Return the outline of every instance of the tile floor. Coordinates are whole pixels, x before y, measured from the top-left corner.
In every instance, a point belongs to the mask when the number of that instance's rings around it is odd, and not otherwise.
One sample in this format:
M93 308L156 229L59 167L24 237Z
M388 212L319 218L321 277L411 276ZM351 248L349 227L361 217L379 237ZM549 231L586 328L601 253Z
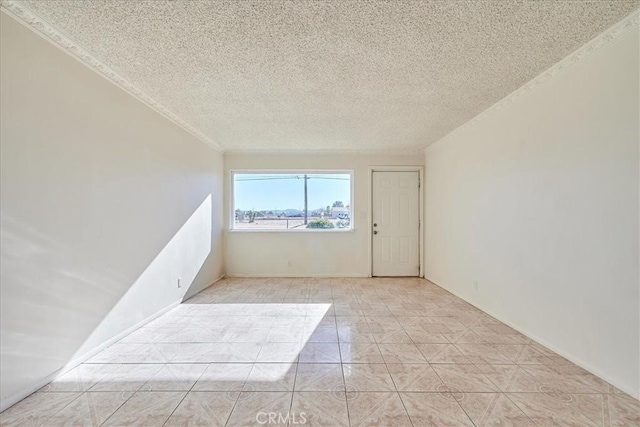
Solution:
M226 279L209 288L105 350L0 415L1 425L206 426L293 425L320 426L640 426L639 402L424 279Z

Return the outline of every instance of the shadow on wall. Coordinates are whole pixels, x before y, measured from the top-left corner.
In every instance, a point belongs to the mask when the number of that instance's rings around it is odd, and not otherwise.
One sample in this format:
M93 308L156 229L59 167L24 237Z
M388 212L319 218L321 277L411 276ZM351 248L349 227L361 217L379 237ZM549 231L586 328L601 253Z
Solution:
M173 236L134 281L118 271L109 271L97 264L94 257L57 243L35 229L4 213L1 218L1 339L1 393L3 401L21 393L102 344L188 294L197 276L212 252L212 197L210 193L185 221ZM127 254L127 242L118 242L122 247L122 253Z

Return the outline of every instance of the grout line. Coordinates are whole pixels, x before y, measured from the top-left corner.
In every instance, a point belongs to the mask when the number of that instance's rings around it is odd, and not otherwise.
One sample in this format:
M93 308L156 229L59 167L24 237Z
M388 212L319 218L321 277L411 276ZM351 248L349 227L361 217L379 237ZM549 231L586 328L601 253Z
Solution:
M180 406L184 400L189 394L193 389L197 383L202 377L210 365L211 364L207 364L207 365L200 375L197 380L193 382L193 383L189 389L185 394L178 404L167 418L163 424L164 427L171 417Z
M422 352L418 347L413 338L408 334L410 339L415 347L417 348L420 353L426 360L430 369L434 372L441 382L442 384L446 384L438 372L433 368L432 363L428 359ZM471 418L458 401L458 400L454 398L455 402L465 414L471 423L475 426L475 424ZM450 339L444 334L440 333L449 343L444 345L453 345ZM406 331L403 326L403 330L406 334ZM465 326L468 330L471 328ZM437 392L437 388L435 393L442 394ZM403 403L404 406L404 400ZM405 409L406 411L406 406Z
M119 405L117 409L110 414L100 425L101 426L102 426L107 423L107 421L123 407L135 394L135 392L131 392L131 394L128 398L124 400L121 405ZM128 393L125 391L120 391L119 393L123 394L124 393Z
M338 331L338 326L336 316L335 307L334 290L332 284L330 284L332 304L331 307L333 310L333 316L336 334L337 344L340 358L340 362L343 379L344 389L344 400L347 416L347 424L351 427L351 417L349 407L348 398L348 394L346 379L344 371L344 361L342 356L342 352L340 339Z
M358 308L353 310L358 310L361 314L354 316L362 318L367 326L383 325L380 334L384 335L388 332L393 333L394 329L390 331L384 330L384 323L375 323L373 319L386 318L394 319L400 327L396 330L401 330L409 336L410 343L417 349L426 362L420 365L428 365L436 374L437 378L444 384L446 384L440 375L434 368L434 366L441 365L459 366L460 365L470 365L479 370L479 366L485 364L474 362L469 359L470 363L432 363L427 359L418 346L424 343L418 343L408 333L406 328L398 319L408 317L419 317L428 318L431 316L415 316L412 314L403 316L401 311L398 316L383 299L388 298L386 293L375 290L371 293L363 292L362 288L356 287L349 283L341 289L349 293L340 293L336 294L334 286L330 284L331 292L329 297L318 295L318 288L322 283L311 282L307 283L303 280L302 286L298 288L293 285L288 285L287 290L279 300L281 302L260 302L264 299L269 297L269 287L273 287L275 283L271 283L266 288L250 293L247 287L238 295L247 294L246 298L253 303L272 304L276 304L309 305L311 301L315 299L318 304L325 303L327 298L331 298L331 313L320 316L310 315L308 309L304 314L304 328L306 332L307 319L322 317L321 322L328 318L332 318L337 340L337 343L322 343L325 344L334 344L338 345L338 349L340 361L334 363L340 363L343 383L344 385L344 398L347 411L347 421L351 426L351 417L347 395L346 378L344 366L345 362L343 358L341 344L349 345L358 344L353 342L341 342L338 332L338 324L337 320L338 316L335 311L336 297L339 303L349 304L356 303ZM261 345L255 360L251 361L238 362L228 361L194 362L167 361L153 362L123 362L85 363L82 365L112 365L116 366L131 365L159 365L162 367L179 364L190 365L207 365L198 378L185 393L180 401L165 421L165 425L187 397L193 390L198 381L200 380L208 368L216 364L232 363L235 364L247 364L251 363L254 367L258 363L279 364L287 363L295 368L295 372L290 401L289 412L290 414L293 408L293 400L295 396L298 373L298 369L300 365L300 354L304 348L309 343L308 341L303 344L301 339L298 356L294 362L258 362L258 358L263 349L266 342L256 343ZM382 354L380 345L385 343L380 343L374 335L374 339L372 343L361 343L364 344L375 344L375 348L377 348L382 359L382 363L392 380L396 394L400 399L407 416L409 415L406 405L401 396L396 382L389 372L388 366L396 364L394 363L389 363ZM529 366L547 366L556 364L548 364L544 363L520 365L517 361L526 349L535 342L525 343L514 343L502 344L508 346L519 346L518 356L516 358L516 362L510 363L502 363L496 365L503 365L514 366L518 369L523 369ZM381 300L386 310L391 313L388 315L364 314L360 306L361 302L365 304L375 303L374 300ZM475 393L491 393L504 396L521 412L528 417L528 416L517 403L508 396L506 391L502 391L495 381L491 380L484 372L479 371L482 375L482 377L486 379L497 388L497 391L485 392L460 392L471 395ZM144 385L152 381L154 376L160 371L158 370L155 374L136 390L132 391L130 396L122 402L114 412L110 414L104 422L105 423L127 403L135 394L140 393L150 392L155 390L143 390ZM106 378L107 374L94 384L82 391L62 408L46 419L48 420L66 408L84 395L88 397L88 393L91 393L91 389ZM464 335L474 327L479 325L480 317L473 321L467 322L458 321L464 328L463 332L454 331L456 336ZM607 392L601 391L575 393L571 392L572 395L602 395L606 401L610 394L615 394L612 388L609 388ZM233 403L233 406L227 418L225 425L228 424L239 400L239 397L248 381L248 376L244 381L240 392ZM459 352L458 345L464 344L468 344L472 345L477 343L456 343L444 333L439 333L449 342L437 344L451 345ZM460 299L454 296L454 301L447 299L443 305L437 307L444 309L452 309L451 313L455 313L456 307L452 303ZM129 343L132 344L146 344L154 346L158 346L164 344L172 344L176 345L187 344L187 342L179 343L169 343L155 342L153 343ZM277 315L268 315L273 318L273 322L277 317L287 317L287 313ZM454 399L465 414L471 420L468 414L457 399ZM517 394L527 394L538 395L542 393L538 392L517 392ZM366 364L371 365L375 363L367 362L348 362L348 364ZM285 302L287 295L291 295L295 302ZM203 316L184 316L191 320L187 323ZM453 319L456 319L456 314L451 314L448 316L436 316ZM224 303L232 303L237 300L238 296L234 296L234 300L225 300ZM311 364L330 364L334 362L311 362ZM409 393L442 393L429 391L423 391L421 392L406 392ZM46 393L62 393L65 391L47 391ZM407 361L399 364L414 364L414 362ZM405 299L410 298L411 294L401 296ZM280 391L274 390L266 392L280 393ZM352 316L351 314L343 314L339 316ZM487 343L487 345L494 346L498 344ZM486 365L492 366L497 364L487 363ZM375 308L367 309L375 312ZM409 417L410 421L413 426L413 420ZM303 296L298 297L294 297L295 294ZM274 328L273 323L268 328ZM573 366L574 364L569 362L568 365ZM210 327L202 327L203 330ZM217 342L211 342L215 344L221 344ZM393 342L388 344L396 345ZM482 315L487 315L483 311ZM204 316L209 318L214 316ZM185 390L175 390L181 392ZM503 323L498 321L499 325ZM184 328L189 326L181 326ZM501 355L504 353L499 351ZM97 391L93 393L101 393Z
M512 400L510 396L508 396L507 392L502 392L502 390L500 394L504 395L505 398L509 401L523 414L529 419L531 419L534 424L538 425L519 405L514 401ZM535 393L536 394L541 394L539 393ZM533 393L531 393L531 394L535 394Z
M467 412L462 406L458 400L454 398L452 393L452 395L453 399L459 407L468 418L471 423L475 426L476 425L471 418ZM447 384L442 378L438 372L432 367L432 369L436 374L442 383L442 384L447 385ZM467 392L461 392L463 395Z
M87 392L85 391L80 391L82 392L78 392L78 394L75 398L71 400L65 405L57 411L48 417L47 417L45 421L49 420L62 411L70 405L81 397ZM31 396L40 391L36 391L29 396ZM70 392L65 392L68 393ZM27 398L29 397L28 395Z
M401 393L393 377L388 369L388 367L385 362L385 367L387 370L391 379L395 389L396 389L396 393L402 404L406 414L409 419L412 426L414 426L413 420L412 419L406 407L406 405L400 393Z
M350 427L351 425L351 420L348 402L348 397L347 393L348 393L346 380L344 370L344 361L342 357L342 352L340 342L337 342L340 359L340 363L343 381L344 397L344 401L347 414L347 422ZM336 323L336 336L337 334L337 321ZM334 318L335 321L335 315ZM338 339L339 341L339 336Z
M414 426L413 421L410 416L405 404L395 383L395 381L389 371L387 362L385 358L380 349L378 341L375 336L373 336L376 346L382 358L383 363L388 373L391 378L395 388L395 392L402 405L406 415L411 425ZM369 323L368 316L365 316L365 319L368 325ZM388 308L388 307L385 302L384 306Z
M242 390L241 390L235 400L231 410L225 422L224 426L226 427L228 424L232 416L239 399L240 399L240 395L242 392ZM228 391L227 393L229 393Z

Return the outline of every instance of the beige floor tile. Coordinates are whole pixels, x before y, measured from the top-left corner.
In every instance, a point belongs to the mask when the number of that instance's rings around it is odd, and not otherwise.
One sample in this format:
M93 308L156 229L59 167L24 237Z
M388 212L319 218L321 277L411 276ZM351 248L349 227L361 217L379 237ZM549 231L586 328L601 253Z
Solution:
M604 418L603 410L604 404L603 400L605 395L593 394L571 394L563 392L555 392L551 393L508 393L507 396L531 419L539 426L553 426L557 425L582 427L593 426L602 426Z
M522 349L518 354L516 361L516 363L523 365L535 365L539 364L550 365L556 364L553 359L549 358L542 352L536 348L530 345L525 345Z
M143 385L149 381L165 366L161 364L121 364L118 368L111 373L105 376L89 390L92 391L127 391L134 392L140 389Z
M87 362L92 363L168 363L173 357L173 355L165 351L165 346L160 344L138 343L115 343L99 353Z
M211 363L205 370L193 387L192 391L241 391L252 369L253 364L214 363Z
M341 364L299 364L297 371L294 389L297 391L344 391L344 381Z
M473 426L472 422L459 405L455 399L448 397L439 393L415 393L401 392L400 395L410 418L414 426L429 427L444 427Z
M255 362L262 348L263 344L257 343L225 343L220 345L216 350L214 357L214 362L223 362L240 363Z
M244 392L239 395L226 427L242 427L251 426L278 425L282 426L288 424L292 398L292 392Z
M125 392L87 392L82 395L46 421L46 426L99 426L103 423L131 397L133 393Z
M419 344L442 343L446 344L450 342L443 334L435 333L430 333L425 331L421 329L405 329L414 344Z
M516 333L506 334L499 333L491 328L497 324L478 325L471 326L472 331L483 339L485 343L496 344L529 344L533 342L530 339L521 334L514 331Z
M46 421L80 396L80 393L72 392L64 392L46 393L38 392L29 396L1 413L0 414L0 425L5 426L37 426L46 425Z
M395 391L395 386L390 374L385 364L343 364L342 366L346 389L349 392L384 391Z
M520 426L525 427L534 425L533 421L528 417L506 396L500 393L465 393L464 398L458 401L466 413L471 419L476 427L503 426L510 426L515 427Z
M496 392L500 390L480 371L473 365L457 364L453 365L438 364L440 365L432 365L432 367L441 379L445 385L453 387L462 392Z
M521 368L533 377L538 390L544 392L554 389L560 390L571 393L607 393L611 390L608 383L583 369L573 365L564 365L541 366L543 365L521 365ZM510 390L517 390L513 386ZM522 384L521 382L516 384Z
M340 347L342 362L345 363L384 363L384 360L377 344L373 343L362 343L358 342L348 343L341 342Z
M456 334L451 335L450 340L452 343L461 344L485 344L490 343L479 334L478 334L473 330L466 330Z
M170 360L171 363L209 363L217 361L218 355L222 350L223 343L183 343L179 344L172 344L173 354Z
M222 392L189 392L167 421L164 427L221 427L225 425L231 413L237 398L237 394Z
M521 345L485 344L455 344L462 354L472 363L485 364L513 364L517 363L519 354L525 346Z
M266 342L271 343L301 343L303 339L304 333L305 331L303 326L282 326L272 328L266 338Z
M425 322L421 326L424 331L433 334L442 334L444 335L455 332L450 329L446 324L440 323L435 323L429 322L429 318L425 318Z
M440 378L429 364L391 364L387 366L396 387L398 391L419 392L433 392L437 391L438 387L443 384Z
M77 392L82 392L88 390L102 379L108 376L114 375L115 371L120 368L120 364L83 364L60 376L40 390L43 392L58 392L62 391Z
M394 363L428 363L415 344L378 344L379 349L383 357L385 363L389 364Z
M198 381L209 365L207 364L166 364L148 381L142 386L141 391L189 391L196 382Z
M397 322L406 330L422 330L421 325L425 323L424 316L419 316L403 315L405 312L405 308L400 308L396 310L400 313L395 314ZM392 309L393 312L397 309Z
M297 364L293 363L256 363L253 366L243 388L244 391L292 391L293 389L296 376Z
M272 331L277 333L282 332L286 334L293 332L297 332L302 329L304 329L305 319L306 321L306 316L289 316L285 314L286 310L283 310L282 315L278 315L274 316L272 324ZM303 308L299 310L305 310Z
M182 328L176 327L152 327L147 325L131 333L118 342L123 343L148 343L161 342L163 338L179 333Z
M353 308L346 306L342 306L334 305L334 309L336 316L364 316L364 314L362 310L358 308Z
M137 392L122 405L103 425L106 427L111 426L115 427L128 426L162 426L166 421L185 396L186 392Z
M248 327L241 328L235 327L225 328L221 341L229 343L262 343L266 341L272 328L258 327Z
M348 328L355 331L362 332L372 332L368 322L367 323L366 317L359 315L335 315L336 323L338 328Z
M312 427L334 427L349 426L349 421L346 402L346 398L344 392L294 392L290 415L290 421L289 425L302 425Z
M370 330L368 326L364 327L365 328L359 327L356 328L344 326L339 326L337 330L340 343L376 343L375 338L373 334Z
M605 425L616 426L640 426L640 401L624 394L612 394L610 395L604 395L603 397L605 401Z
M462 407L477 425L530 425L534 420L543 425L640 425L640 404L628 395L426 280L409 278L287 278L229 278L209 288L65 374L0 415L3 425L94 425L105 419L116 424L163 423L167 408L177 404L192 386L168 425L223 425L229 417L234 425L258 425L256 407L277 408L276 421L291 422L290 404L313 411L313 425L343 425L344 405L337 405L336 394L345 398L352 425L409 425L403 402L416 425L468 425ZM240 404L232 414L236 398ZM331 414L321 412L333 407ZM402 391L402 401L395 390Z
M265 343L262 347L259 354L256 359L256 362L263 363L275 362L286 363L293 363L297 362L300 353L302 349L302 343Z
M404 330L400 323L394 317L390 316L374 316L368 315L370 316L365 316L371 332L376 333L388 332L397 331L402 331Z
M306 326L305 328L304 339L306 342L311 343L338 342L338 337L337 330L336 326Z
M517 365L485 365L479 364L475 367L490 380L499 390L504 391L510 390L510 387L517 391L514 386L516 384L520 381L524 381L523 385L527 383L533 384L532 378L528 379L530 375ZM530 391L534 392L538 391L534 384L533 388L530 386L520 391Z
M298 358L300 363L341 363L339 344L337 343L306 343L303 347Z
M378 332L374 332L373 335L376 342L381 344L398 343L413 344L413 342L407 333L402 329L387 331Z
M397 392L359 392L348 395L347 404L350 422L352 427L368 426L377 426L384 427L388 426L401 427L412 425L406 410Z
M438 364L444 363L445 364L455 364L459 363L463 364L467 363L471 363L453 344L417 344L417 347L429 363Z

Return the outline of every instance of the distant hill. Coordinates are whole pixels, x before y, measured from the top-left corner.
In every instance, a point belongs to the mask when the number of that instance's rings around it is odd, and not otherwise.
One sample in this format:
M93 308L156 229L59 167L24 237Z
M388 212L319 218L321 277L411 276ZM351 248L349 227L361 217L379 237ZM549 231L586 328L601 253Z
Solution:
M300 215L304 213L302 210L294 209L286 209L282 212L287 216L289 216Z
M278 209L270 209L268 210L261 210L264 214L280 216L295 217L304 215L304 211L297 209L286 209L282 210ZM325 211L322 207L317 209L309 209L309 215L315 214L313 213L318 214Z

